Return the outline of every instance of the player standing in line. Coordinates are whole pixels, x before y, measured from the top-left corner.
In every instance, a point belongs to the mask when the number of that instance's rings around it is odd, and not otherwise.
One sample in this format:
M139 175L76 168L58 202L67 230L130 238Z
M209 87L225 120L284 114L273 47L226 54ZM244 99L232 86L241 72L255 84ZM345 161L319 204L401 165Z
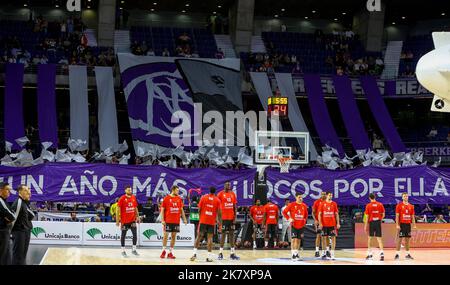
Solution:
M194 262L197 257L197 250L199 246L205 235L207 235L207 243L208 255L205 262L213 262L212 255L213 237L216 221L220 222L221 216L220 207L221 203L219 199L215 196L216 188L214 187L210 187L210 193L202 196L198 205L200 214L199 229L197 237L195 241L194 251L193 255L190 260Z
M335 259L334 252L336 245L336 230L340 228L340 225L338 209L336 202L332 201L332 193L327 191L326 195L326 199L321 205L319 209L319 227L322 231L322 259L327 260L325 249L330 236L332 240L331 251L331 259L333 260Z
M414 229L416 229L415 216L414 206L408 202L408 194L403 192L402 197L403 201L396 206L396 227L399 232L399 237L397 240L395 260L399 260L400 248L402 239L405 239L406 257L404 258L412 260L414 258L410 254L411 224Z
M180 230L180 217L182 217L185 224L187 224L187 222L183 207L184 206L183 201L178 194L179 190L178 186L172 186L170 194L165 197L161 205L161 222L164 228L163 245L162 252L160 258L165 258L166 254L166 249L168 237L168 234L171 233L171 237L169 253L166 257L170 259L175 259L173 251L175 244L177 234Z
M299 254L300 243L304 236L304 227L306 223L308 216L308 209L307 205L303 202L303 198L301 193L296 193L296 201L289 204L283 211L283 215L290 223L292 228L291 229L292 245L291 243L292 260L298 260L298 261L302 260Z
M225 238L228 232L228 240L231 246L231 250L230 259L235 260L241 259L235 254L234 239L234 235L235 225L237 214L237 206L236 208L237 201L236 194L232 191L230 182L225 182L223 190L219 192L217 196L221 202L221 214L222 212L221 222L222 226L221 231L220 250L218 258L219 260L223 260L223 249L225 241Z
M373 257L371 246L372 237L376 237L378 244L380 248L380 261L384 261L384 257L382 235L382 221L385 216L385 209L382 203L376 201L375 194L369 194L370 203L366 204L365 213L366 217L364 220L364 231L368 233L368 254L365 260L371 260ZM366 226L369 224L369 227Z
M326 192L322 191L321 193L321 197L314 202L312 209L313 216L316 233L315 246L315 257L320 257L319 248L320 250L321 240L321 230L319 227L319 220L318 218L320 206L326 199Z
M125 241L126 233L131 230L133 237L132 254L137 256L139 255L136 249L137 239L137 228L136 223L139 223L139 219L138 204L136 197L132 194L132 190L131 186L125 186L125 195L122 196L117 203L116 214L116 225L121 227L121 248L123 257L127 257L125 249Z
M253 240L253 249L257 249L256 240L256 232L258 231L262 231L263 229L263 224L264 210L264 206L261 205L261 202L258 198L255 203L250 209L250 217L252 221L253 227L253 232L252 236Z
M274 242L274 248L279 248L277 247L278 235L278 227L279 211L279 207L270 201L268 201L268 203L264 206L264 210L263 223L265 226L265 247L267 250L269 241L269 235L273 238Z

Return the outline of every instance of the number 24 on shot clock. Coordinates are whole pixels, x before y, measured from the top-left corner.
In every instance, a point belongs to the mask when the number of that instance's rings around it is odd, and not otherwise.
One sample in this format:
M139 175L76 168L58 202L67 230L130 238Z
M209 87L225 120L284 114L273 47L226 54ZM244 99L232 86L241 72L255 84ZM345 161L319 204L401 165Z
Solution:
M268 107L267 112L269 117L273 115L277 115L280 117L284 117L288 116L288 98L286 97L273 96L268 98Z

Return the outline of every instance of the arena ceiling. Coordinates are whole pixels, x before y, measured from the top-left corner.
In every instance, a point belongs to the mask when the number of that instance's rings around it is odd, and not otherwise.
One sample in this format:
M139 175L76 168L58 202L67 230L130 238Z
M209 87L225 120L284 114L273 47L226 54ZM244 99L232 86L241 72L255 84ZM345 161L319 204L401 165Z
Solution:
M255 0L255 16L300 18L337 20L343 22L352 24L353 14L365 8L367 0ZM421 1L411 0L382 0L386 5L386 23L395 22L399 24L410 24L418 20L442 18L446 18L450 17L450 2L446 0L426 0ZM167 11L183 13L199 13L208 14L219 13L226 15L229 9L236 0L116 0L117 4L126 9L132 9L134 8L156 12L161 11ZM1 5L23 6L25 4L29 6L54 6L64 7L66 0L19 0L9 2ZM99 0L82 0L83 9L89 7L93 9L97 8Z

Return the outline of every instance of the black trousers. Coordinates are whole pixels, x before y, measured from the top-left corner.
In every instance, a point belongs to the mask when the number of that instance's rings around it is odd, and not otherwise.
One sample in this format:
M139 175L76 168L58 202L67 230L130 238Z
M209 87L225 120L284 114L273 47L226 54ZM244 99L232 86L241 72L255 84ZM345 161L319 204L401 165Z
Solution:
M26 265L26 259L30 241L31 232L29 231L13 231L12 234L13 239L12 264L15 265Z
M0 230L0 265L8 265L11 263L10 256L10 230L8 229L4 229Z

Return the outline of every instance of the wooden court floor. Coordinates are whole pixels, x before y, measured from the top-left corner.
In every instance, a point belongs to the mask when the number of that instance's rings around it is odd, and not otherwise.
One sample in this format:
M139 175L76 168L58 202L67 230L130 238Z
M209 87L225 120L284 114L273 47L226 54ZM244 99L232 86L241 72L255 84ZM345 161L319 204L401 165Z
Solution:
M405 251L401 252L399 261L394 260L395 251L391 249L385 250L385 262L378 261L378 252L375 252L373 261L365 261L366 250L362 249L337 250L335 255L337 260L328 260L324 261L314 257L314 252L307 250L302 253L303 261L290 261L290 250L237 250L236 253L242 258L238 261L229 260L229 250L224 251L224 260L217 260L218 251L212 251L215 255L213 263L206 263L206 250L199 250L197 255L198 257L194 263L189 260L192 255L192 249L181 248L174 251L176 260L162 259L158 258L162 249L150 248L144 248L138 249L140 256L136 257L131 255L130 249L126 250L129 256L125 258L121 256L120 248L116 248L70 247L61 248L55 247L49 247L40 264L43 265L207 265L211 264L216 265L450 265L450 249L412 249L411 253L415 260L405 260Z

